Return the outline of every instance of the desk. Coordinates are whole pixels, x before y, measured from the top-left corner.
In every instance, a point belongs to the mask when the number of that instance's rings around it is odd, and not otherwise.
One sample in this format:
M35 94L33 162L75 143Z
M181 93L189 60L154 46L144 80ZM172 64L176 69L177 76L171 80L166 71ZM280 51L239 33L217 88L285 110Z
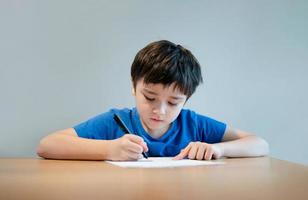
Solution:
M225 165L205 166L178 168L150 169L140 169L122 168L100 161L80 161L58 160L47 160L36 158L22 159L6 158L0 158L0 199L6 200L15 199L29 199L33 200L38 199L55 199L59 200L66 199L83 200L102 199L106 200L127 199L141 200L156 199L183 199L187 200L202 199L209 200L213 199L218 200L245 200L256 199L261 200L265 199L278 200L291 199L298 200L303 199L308 200L308 167L268 157L256 158L224 159Z

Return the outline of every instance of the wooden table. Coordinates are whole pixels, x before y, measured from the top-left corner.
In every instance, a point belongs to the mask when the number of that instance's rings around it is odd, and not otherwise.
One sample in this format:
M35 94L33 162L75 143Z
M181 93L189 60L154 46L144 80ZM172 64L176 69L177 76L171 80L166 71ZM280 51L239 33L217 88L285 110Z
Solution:
M308 167L268 157L256 158L224 159L225 165L205 166L177 168L152 169L122 168L100 161L79 161L57 160L47 160L36 158L23 159L13 158L0 158L0 200L21 199L29 199L33 200L38 199L55 199L59 200L66 199L82 200L102 199L106 200L127 199L140 199L144 200L151 199L183 199L187 200L202 199L209 200L213 199L218 200L237 200L241 199L246 200L255 199L262 200L266 199L277 200L291 199L293 200L308 199Z

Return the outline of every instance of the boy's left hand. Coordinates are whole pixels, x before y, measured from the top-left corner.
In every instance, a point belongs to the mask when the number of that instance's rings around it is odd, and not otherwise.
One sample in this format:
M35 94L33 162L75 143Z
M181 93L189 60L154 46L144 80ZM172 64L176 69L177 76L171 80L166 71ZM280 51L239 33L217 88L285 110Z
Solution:
M198 160L208 160L221 158L223 155L223 151L222 147L218 144L211 144L199 142L190 142L188 146L185 147L187 148L182 149L180 153L173 158L175 160L179 160L184 158L188 156L189 159Z

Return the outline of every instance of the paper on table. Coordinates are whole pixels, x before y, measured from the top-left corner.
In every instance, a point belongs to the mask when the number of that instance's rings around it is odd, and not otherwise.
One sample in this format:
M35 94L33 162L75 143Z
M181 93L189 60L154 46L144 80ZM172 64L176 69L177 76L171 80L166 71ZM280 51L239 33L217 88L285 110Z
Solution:
M105 161L107 162L114 165L122 167L133 168L159 168L180 167L197 166L206 165L213 165L224 164L224 162L218 161L207 161L191 160L187 159L179 160L172 160L172 157L150 157L147 159L141 159L137 161Z

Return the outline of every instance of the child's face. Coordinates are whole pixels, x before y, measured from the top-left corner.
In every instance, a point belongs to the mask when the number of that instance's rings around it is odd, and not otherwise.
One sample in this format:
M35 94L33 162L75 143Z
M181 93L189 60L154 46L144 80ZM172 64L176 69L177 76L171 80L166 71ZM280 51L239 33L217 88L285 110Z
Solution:
M137 109L140 117L141 122L145 130L149 133L154 137L159 137L163 135L168 129L171 123L176 119L184 105L188 97L178 90L174 90L174 84L172 84L168 87L164 87L164 85L160 84L144 84L143 79L137 82L135 90L133 88L133 95L135 96L136 104Z

